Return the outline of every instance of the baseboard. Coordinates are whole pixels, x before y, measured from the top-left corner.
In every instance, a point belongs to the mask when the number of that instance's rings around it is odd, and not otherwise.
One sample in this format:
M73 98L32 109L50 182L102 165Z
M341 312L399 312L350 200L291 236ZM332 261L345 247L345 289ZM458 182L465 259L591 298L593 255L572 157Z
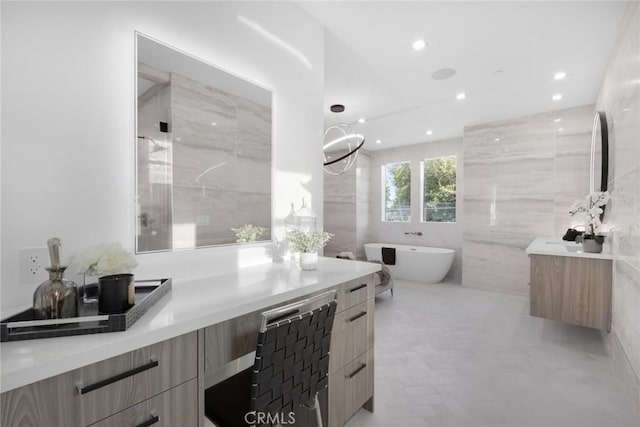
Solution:
M611 356L614 370L616 376L622 384L626 393L629 398L634 413L637 426L640 427L640 377L635 370L616 333L612 331L611 333L602 333L608 354Z

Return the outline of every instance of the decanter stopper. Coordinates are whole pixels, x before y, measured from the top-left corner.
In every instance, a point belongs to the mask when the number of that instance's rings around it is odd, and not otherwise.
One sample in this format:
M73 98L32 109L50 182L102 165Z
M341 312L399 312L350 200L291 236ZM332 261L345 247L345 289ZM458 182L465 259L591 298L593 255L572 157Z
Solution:
M74 317L78 317L78 290L77 286L74 282L64 279L64 272L67 267L61 265L60 259L60 252L61 240L58 238L50 238L47 242L49 251L51 266L45 269L51 274L49 280L45 281L36 289L33 299L33 308L36 319L54 319Z

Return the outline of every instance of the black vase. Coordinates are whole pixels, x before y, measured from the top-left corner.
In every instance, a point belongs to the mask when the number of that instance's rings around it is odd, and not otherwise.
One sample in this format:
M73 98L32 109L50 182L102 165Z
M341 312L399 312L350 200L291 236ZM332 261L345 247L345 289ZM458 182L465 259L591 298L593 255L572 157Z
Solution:
M134 305L134 274L118 274L114 275L104 276L99 278L99 288L98 309L100 314L114 314L126 312L130 307Z

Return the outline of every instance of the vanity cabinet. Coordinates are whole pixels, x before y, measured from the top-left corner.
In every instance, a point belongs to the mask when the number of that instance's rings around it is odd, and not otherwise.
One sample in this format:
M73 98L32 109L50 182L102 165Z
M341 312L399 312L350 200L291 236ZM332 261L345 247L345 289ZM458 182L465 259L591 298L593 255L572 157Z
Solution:
M38 426L83 427L92 425L130 407L139 406L134 411L140 419L148 420L158 415L157 402L172 401L184 404L171 407L171 412L178 416L191 414L193 402L170 397L178 392L157 399L153 398L197 377L197 333L193 332L146 347L3 393L1 397L2 427L34 427ZM198 424L180 423L185 427ZM148 413L143 414L143 409L148 409ZM136 425L140 424L119 424L124 425Z
M530 314L534 316L597 329L609 331L611 322L612 264L611 259L603 259L563 256L539 255L530 255Z
M191 332L70 371L7 391L0 395L0 426L7 427L121 427L145 426L204 427L204 397L206 388L233 374L253 365L262 311L336 289L337 305L331 344L328 388L320 396L325 427L341 427L362 407L373 411L374 335L374 274L368 274L358 278L302 295L275 305L265 306L259 309L210 326L197 327ZM313 427L316 423L314 412L301 407L296 413L296 425Z
M331 344L330 367L328 398L329 403L328 414L328 427L342 427L363 406L368 410L373 412L373 391L374 371L373 367L374 329L374 306L375 290L374 275L345 283L338 291L338 306L334 322Z

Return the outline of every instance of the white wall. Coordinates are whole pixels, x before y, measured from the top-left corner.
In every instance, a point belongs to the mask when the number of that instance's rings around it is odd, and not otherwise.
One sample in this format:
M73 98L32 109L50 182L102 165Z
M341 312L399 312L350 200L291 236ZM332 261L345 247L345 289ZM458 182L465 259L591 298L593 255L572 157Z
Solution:
M371 241L384 243L411 244L454 249L456 253L453 265L447 277L458 282L462 280L462 223L463 175L463 147L461 138L456 138L401 147L379 150L371 152L370 224L371 230ZM425 159L449 156L457 156L457 173L456 180L457 190L456 209L457 223L421 223L421 207L422 193L420 171L420 162ZM399 162L410 161L412 166L411 185L411 222L383 222L381 218L382 200L381 166L387 163ZM417 232L422 231L423 236L406 236L403 232Z
M18 249L44 245L48 237L57 236L63 240L63 259L69 262L78 251L101 241L115 241L132 250L134 239L134 30L138 30L273 90L273 194L274 236L281 235L282 219L287 215L290 203L307 195L315 212L322 214L321 136L323 128L324 30L296 4L261 2L44 2L2 2L2 258L1 307L29 304L35 285L18 285ZM238 266L270 261L261 246L245 248L229 247L139 256L138 277L201 275L228 271ZM260 29L269 31L305 56L307 61L260 33Z

